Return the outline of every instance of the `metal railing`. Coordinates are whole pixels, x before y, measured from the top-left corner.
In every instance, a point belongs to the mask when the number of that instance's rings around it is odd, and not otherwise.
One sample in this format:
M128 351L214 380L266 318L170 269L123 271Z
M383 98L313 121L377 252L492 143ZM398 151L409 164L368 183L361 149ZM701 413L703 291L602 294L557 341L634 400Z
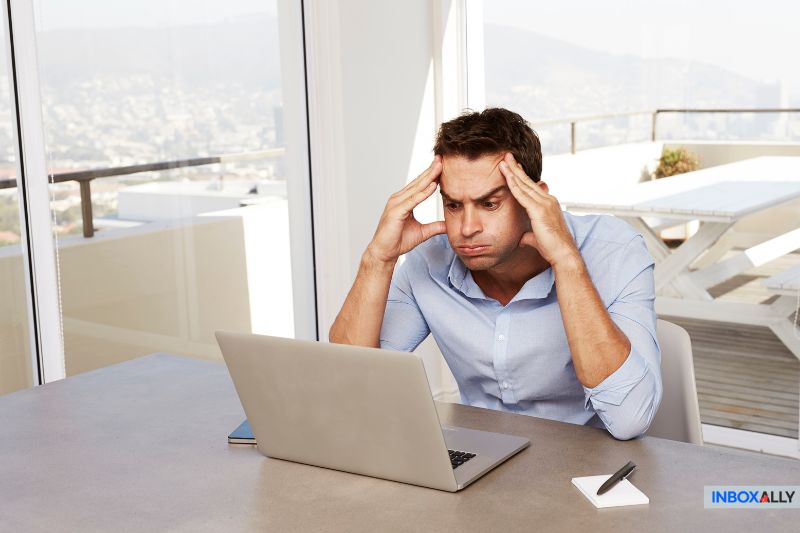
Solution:
M276 148L274 149L214 156L114 167L59 173L49 175L49 183L63 183L73 181L78 183L80 187L80 196L83 236L87 238L93 237L94 233L92 204L91 199L91 182L96 179L134 174L145 172L169 170L173 169L227 163L276 158L285 154L285 148ZM13 188L17 187L17 180L13 178L0 179L0 189Z
M583 122L597 121L632 116L651 115L651 130L650 141L655 142L657 138L657 119L660 114L678 113L682 114L697 113L695 114L712 113L800 113L800 108L727 108L723 109L705 108L660 108L653 110L647 110L584 116L560 119L537 121L533 122L535 127L560 124L570 124L570 153L575 154L577 150L576 132L578 123Z

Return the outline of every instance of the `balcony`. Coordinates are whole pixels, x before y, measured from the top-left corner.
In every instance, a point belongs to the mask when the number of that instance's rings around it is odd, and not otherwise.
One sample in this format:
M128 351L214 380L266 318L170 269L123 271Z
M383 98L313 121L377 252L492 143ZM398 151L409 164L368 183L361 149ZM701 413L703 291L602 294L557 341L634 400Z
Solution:
M660 317L681 325L689 331L693 344L698 392L706 441L729 443L733 440L742 440L741 432L732 437L724 430L743 430L769 436L767 442L797 458L798 419L800 391L800 361L767 327L676 317L659 311ZM699 157L701 169L761 156L800 156L800 142L686 140L644 141L584 150L576 149L576 130L581 123L609 118L604 116L559 121L570 126L570 153L545 158L543 177L556 197L565 196L575 186L587 191L623 188L650 179L663 148L684 147ZM734 256L740 251L774 236L800 228L800 199L743 219L722 239L692 266L692 270ZM768 262L749 269L723 283L710 287L709 292L721 301L751 304L769 304L777 297L761 283L770 277L800 265L800 249ZM649 219L648 223L660 229L661 236L673 244L678 244L698 230L693 222ZM649 117L656 117L657 113L644 113ZM785 110L795 114L799 110Z
M160 350L208 359L221 358L213 334L216 329L294 335L287 199L285 180L152 180L152 173L179 168L282 157L283 149L268 152L72 173L54 177L53 182L77 181L80 185L81 212L84 216L81 234L60 234L57 242L67 375L76 374ZM147 183L117 187L114 193L114 202L122 216L91 218L91 202L86 202L91 181L143 172L151 174ZM0 279L22 280L23 266L20 245L0 246ZM0 306L0 337L7 338L27 332L27 324L12 307ZM28 367L29 353L3 349L3 369ZM4 371L0 391L5 392L25 387L24 371ZM14 283L16 294L8 295L8 301L25 301L25 283ZM269 247L262 241L264 228L270 228Z

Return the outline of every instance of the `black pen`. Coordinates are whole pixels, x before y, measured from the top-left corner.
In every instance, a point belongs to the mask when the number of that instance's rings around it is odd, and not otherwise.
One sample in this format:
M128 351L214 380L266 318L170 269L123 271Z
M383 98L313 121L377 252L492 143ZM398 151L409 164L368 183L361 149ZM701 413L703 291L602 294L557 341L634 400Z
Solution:
M597 495L602 495L631 474L636 467L636 465L630 461L615 473L605 482L601 485L597 492Z

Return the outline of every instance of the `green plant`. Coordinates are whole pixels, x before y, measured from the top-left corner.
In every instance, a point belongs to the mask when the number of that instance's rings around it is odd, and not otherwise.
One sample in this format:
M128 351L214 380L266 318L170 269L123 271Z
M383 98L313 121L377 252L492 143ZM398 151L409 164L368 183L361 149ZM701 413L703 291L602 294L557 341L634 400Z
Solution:
M655 179L676 175L696 170L699 168L699 161L697 156L683 147L675 149L670 149L664 148L661 156L659 160L659 164L655 171Z

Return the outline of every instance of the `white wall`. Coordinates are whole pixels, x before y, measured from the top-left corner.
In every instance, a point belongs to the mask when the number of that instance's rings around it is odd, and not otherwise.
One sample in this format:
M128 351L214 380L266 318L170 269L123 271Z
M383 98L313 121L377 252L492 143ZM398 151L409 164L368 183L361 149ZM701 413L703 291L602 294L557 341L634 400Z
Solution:
M432 6L430 0L409 0L401 2L376 2L365 0L307 0L306 7L312 158L320 324L320 335L323 340L354 279L362 253L370 240L388 197L428 166L436 130L433 71ZM452 388L435 346L429 339L418 351L424 356L434 392ZM417 209L421 221L434 220L436 198Z
M345 269L351 276L355 274L361 254L371 238L387 198L427 166L436 128L433 101L431 27L431 9L428 0L413 0L401 2L373 2L366 0L341 0L337 2L310 0L307 4L307 19L314 34L308 53L312 55L309 93L318 93L311 103L312 152L325 149L322 144L333 145L337 150L322 162L312 160L315 206L315 225L323 231L334 226L337 232L346 232L345 249L338 247L336 255L328 253L326 242L318 242L318 267ZM321 309L321 330L326 331L332 320L331 309ZM338 301L346 294L340 279L326 289L331 292L338 291ZM344 209L329 205L332 196L316 194L336 186L331 192Z
M341 41L343 84L343 111L348 203L351 208L349 221L351 269L356 267L361 254L371 238L377 221L389 196L425 167L413 169L411 163L415 157L414 148L418 135L430 154L435 132L434 111L432 94L426 95L426 90L432 91L431 77L432 49L430 39L431 20L429 2L425 0L415 0L399 2L377 2L365 0L342 0Z

